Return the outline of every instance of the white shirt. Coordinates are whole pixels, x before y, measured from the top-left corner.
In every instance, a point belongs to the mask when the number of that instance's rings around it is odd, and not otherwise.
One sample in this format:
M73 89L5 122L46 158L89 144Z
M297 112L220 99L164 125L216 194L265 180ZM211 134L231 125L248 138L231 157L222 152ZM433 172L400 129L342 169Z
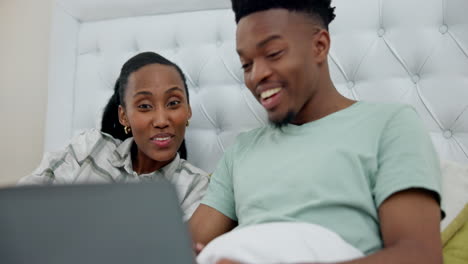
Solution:
M73 138L70 144L62 151L45 153L40 166L30 175L20 179L17 185L29 185L36 184L40 185L55 184L104 183L126 183L148 181L153 181L164 178L175 186L184 215L184 219L190 218L206 191L209 181L208 173L192 165L177 155L175 159L159 170L145 174L138 174L133 170L130 150L133 143L133 138L129 138L122 142L105 133L93 129L84 132Z

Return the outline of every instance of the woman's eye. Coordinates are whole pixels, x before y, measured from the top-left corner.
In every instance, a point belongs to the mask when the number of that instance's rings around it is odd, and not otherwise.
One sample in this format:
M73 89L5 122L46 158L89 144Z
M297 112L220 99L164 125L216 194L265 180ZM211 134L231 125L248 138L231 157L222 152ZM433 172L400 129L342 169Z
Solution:
M138 108L142 110L147 110L151 109L152 106L149 104L140 104L139 103Z
M173 100L175 101L170 101L168 104L169 107L173 107L179 105L181 102L177 100Z

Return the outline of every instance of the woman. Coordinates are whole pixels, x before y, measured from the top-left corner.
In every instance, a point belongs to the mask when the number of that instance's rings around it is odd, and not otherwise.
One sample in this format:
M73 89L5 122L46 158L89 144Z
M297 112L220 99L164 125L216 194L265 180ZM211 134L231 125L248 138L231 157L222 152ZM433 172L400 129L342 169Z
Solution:
M46 154L39 167L29 176L23 178L19 181L19 185L34 184L58 184L149 181L165 178L174 184L178 193L185 220L188 219L196 208L208 185L208 177L207 173L195 167L179 156L185 157L184 137L192 112L189 104L188 91L184 74L176 64L153 52L143 52L129 59L123 66L112 95L104 111L101 131L92 130L79 134L63 151Z

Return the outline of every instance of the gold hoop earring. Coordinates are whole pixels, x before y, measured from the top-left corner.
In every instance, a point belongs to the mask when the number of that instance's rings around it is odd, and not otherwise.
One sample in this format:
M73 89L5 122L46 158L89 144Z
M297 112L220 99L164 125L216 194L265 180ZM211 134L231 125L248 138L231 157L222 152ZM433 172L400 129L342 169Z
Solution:
M131 132L131 128L127 126L125 126L124 129L125 134L129 134Z
M186 127L189 127L189 120L187 120Z

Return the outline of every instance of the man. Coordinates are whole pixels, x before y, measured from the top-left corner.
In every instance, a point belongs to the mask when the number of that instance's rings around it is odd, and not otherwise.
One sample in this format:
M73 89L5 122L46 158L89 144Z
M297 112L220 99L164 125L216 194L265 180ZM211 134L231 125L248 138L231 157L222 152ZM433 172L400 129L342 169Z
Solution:
M411 107L394 104L378 104L352 101L339 94L331 81L327 60L330 44L328 25L334 18L334 8L330 8L330 0L264 0L260 1L231 0L237 23L236 41L237 49L244 71L245 84L267 111L271 125L241 134L235 143L225 154L213 175L207 194L189 222L194 242L204 245L237 226L236 230L265 223L286 222L302 222L319 225L336 233L348 243L363 252L365 256L345 263L442 263L439 223L440 219L440 170L434 148L417 115Z

